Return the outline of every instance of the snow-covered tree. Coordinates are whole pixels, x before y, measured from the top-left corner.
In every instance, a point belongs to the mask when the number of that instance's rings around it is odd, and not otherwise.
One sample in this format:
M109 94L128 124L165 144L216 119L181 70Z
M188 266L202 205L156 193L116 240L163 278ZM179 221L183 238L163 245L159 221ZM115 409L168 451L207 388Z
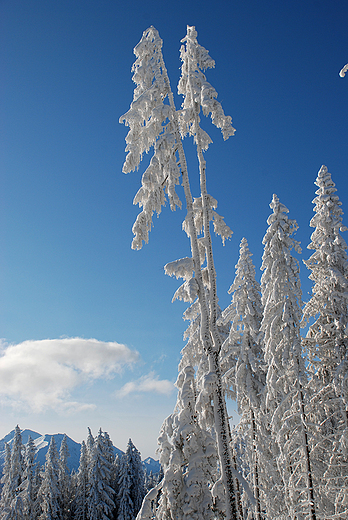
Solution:
M1 497L0 504L0 510L1 518L4 518L5 514L7 516L9 510L11 505L12 500L11 489L11 449L8 443L5 443L5 453L3 470L3 474L1 479L2 487Z
M142 501L145 495L145 476L140 454L130 439L129 440L125 454L121 458L119 471L118 496L118 511L117 520L134 520L141 506Z
M179 374L176 384L178 388L178 395L177 402L174 412L163 423L158 441L159 445L160 462L164 472L163 480L154 490L149 492L144 501L142 509L138 516L138 520L146 520L152 517L158 519L174 518L187 519L215 519L215 492L219 487L217 482L216 448L214 440L207 431L200 428L195 410L196 398L194 369L187 365ZM222 503L224 498L219 496Z
M46 459L42 481L38 494L38 500L41 510L40 520L61 520L62 516L62 512L60 506L59 472L59 457L54 437L52 435L48 451L47 450Z
M21 492L23 503L23 509L25 520L34 520L37 516L37 497L38 489L36 479L36 470L37 464L35 463L36 449L33 439L29 436L26 447L24 464L25 468L21 485Z
M227 387L232 387L237 400L238 412L241 417L240 424L235 430L235 442L244 445L242 461L244 474L254 491L255 501L255 509L254 513L257 520L261 520L260 487L260 466L259 453L262 442L260 427L261 400L265 382L263 355L260 339L260 328L262 317L262 308L260 290L260 286L255 278L255 269L248 246L247 240L243 238L240 245L240 254L236 269L236 275L233 283L228 291L232 296L231 304L224 310L220 319L224 323L231 323L229 334L222 347L221 354L221 365ZM252 511L249 503L247 508Z
M301 253L299 243L292 238L298 227L296 221L288 218L288 210L274 194L270 206L273 212L267 221L269 225L263 241L265 246L261 268L264 272L261 279L262 300L264 311L261 329L264 335L264 353L267 369L264 406L271 433L271 438L276 442L273 451L280 478L276 485L278 500L272 503L272 491L268 488L266 497L270 514L286 516L286 511L281 509L285 504L291 518L308 518L315 520L316 516L314 498L313 480L308 439L308 421L305 409L305 391L307 380L301 349L300 326L301 312L300 308L302 295L300 284L298 260L291 255L291 249ZM278 498L284 493L284 502Z
M62 520L68 520L70 513L70 508L72 497L71 483L71 479L67 462L69 455L69 451L67 441L67 437L65 433L61 443L59 454L59 500Z
M107 520L112 518L115 507L114 499L114 491L111 486L112 482L112 464L109 460L109 453L108 448L105 443L105 438L100 428L97 438L94 441L88 469L88 483L87 498L88 520Z
M78 472L76 476L76 491L74 500L73 505L73 515L75 520L87 520L87 500L88 478L88 464L87 449L85 441L82 441L81 446L80 459Z
M310 225L315 228L308 248L315 251L305 263L311 271L309 278L314 282L311 298L304 307L304 322L311 320L308 332L303 342L309 363L310 378L312 421L318 425L318 433L313 442L313 449L317 466L319 494L321 501L321 508L326 518L330 517L337 518L348 514L348 384L348 338L347 334L348 316L348 275L347 246L339 231L347 230L342 224L342 211L336 188L326 166L322 166L315 182L318 188L314 202L315 215L311 220Z
M179 93L184 96L182 110L176 110L169 80L162 56L162 41L156 29L151 27L144 32L141 40L134 51L137 59L133 66L133 79L137 85L130 110L121 118L130 128L126 141L128 154L122 171L127 173L138 168L143 153L154 147L154 154L142 179L142 186L133 201L143 208L133 227L135 236L132 247L138 249L142 247L142 241L147 242L154 212L160 213L167 196L172 209L182 205L175 191L181 175L187 208L184 228L190 239L192 257L172 262L166 266L166 273L184 278L184 283L176 293L176 297L191 302L198 298L200 313L200 334L203 347L208 360L211 379L215 379L212 395L215 424L223 483L226 490L226 513L228 519L236 517L235 495L233 482L229 427L218 358L221 347L221 339L217 329L217 315L216 276L212 252L210 222L213 221L215 232L221 235L223 240L231 236L231 231L215 210L217 203L206 191L206 168L203 152L212 140L200 127L199 115L202 108L204 115L211 115L213 123L221 129L225 139L234 133L230 117L225 115L220 104L216 99L217 93L207 81L203 71L215 65L205 48L198 44L195 27L188 27L181 51L182 73L179 83ZM182 139L188 133L194 137L200 168L200 184L201 196L193 201ZM209 285L209 295L207 300L204 277ZM203 230L203 236L199 241L198 234ZM205 261L204 275L202 265Z
M23 519L23 503L21 493L21 485L23 477L24 469L23 449L21 433L19 426L17 425L14 431L14 435L11 449L9 455L9 446L6 447L5 456L5 465L3 478L2 482L4 483L0 505L2 518L10 520L11 519Z

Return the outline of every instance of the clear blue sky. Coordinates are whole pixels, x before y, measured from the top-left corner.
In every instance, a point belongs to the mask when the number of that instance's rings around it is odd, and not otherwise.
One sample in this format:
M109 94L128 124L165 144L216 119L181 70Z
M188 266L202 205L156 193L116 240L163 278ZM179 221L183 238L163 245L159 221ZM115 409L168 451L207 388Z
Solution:
M216 68L207 72L207 78L216 89L226 113L232 116L236 134L226 142L208 120L205 126L214 141L206 155L209 192L219 201L218 210L235 233L224 249L216 239L215 246L220 304L224 308L231 301L227 291L232 281L241 238L246 236L259 274L262 246L272 193L276 193L300 226L297 236L307 259L316 174L322 164L328 165L344 209L348 213L348 79L337 75L348 60L348 2L339 0L229 1L124 2L107 0L1 0L0 5L0 181L0 335L3 339L0 438L16 425L46 433L62 431L81 442L89 425L96 432L100 425L122 450L130 436L145 457L154 454L157 434L163 419L172 411L176 399L170 384L175 381L185 325L181 317L186 305L170 302L179 282L164 275L163 264L189 254L189 243L181 228L184 211L171 213L167 206L155 224L148 245L138 252L130 250L131 228L138 211L132 204L143 170L124 176L122 168L127 129L117 122L128 109L134 92L130 69L134 59L132 50L149 24L157 27L164 42L163 53L174 90L180 75L179 47L188 25L196 25L198 40L216 61ZM194 193L197 197L197 166L189 138L185 141ZM62 338L81 338L74 352L81 352L79 360L71 359L73 345ZM304 301L310 288L307 270L302 266ZM97 352L92 368L85 364ZM85 341L91 337L98 341L93 346ZM68 352L66 361L62 360L62 351Z

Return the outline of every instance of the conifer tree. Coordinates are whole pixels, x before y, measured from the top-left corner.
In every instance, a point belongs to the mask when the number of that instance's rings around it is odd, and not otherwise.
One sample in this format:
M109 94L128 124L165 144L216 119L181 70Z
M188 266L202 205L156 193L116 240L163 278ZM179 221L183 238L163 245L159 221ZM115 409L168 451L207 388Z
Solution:
M37 506L36 502L37 498L38 488L36 482L36 476L35 474L37 465L35 462L36 451L35 444L30 435L26 447L24 464L25 468L21 485L21 493L23 501L23 509L25 520L33 520L36 518Z
M11 449L7 445L5 453L5 464L3 480L4 485L0 504L2 517L10 519L23 517L23 507L22 498L20 495L24 470L23 449L21 433L19 426L17 425L14 431L14 435Z
M8 514L11 504L12 500L11 491L10 493L11 487L11 450L9 444L5 442L5 454L3 470L3 474L1 480L2 486L3 484L1 495L0 506L0 510L1 518Z
M59 454L59 500L62 520L68 520L70 513L70 507L72 495L71 484L71 479L68 467L67 462L69 455L69 451L67 441L67 437L65 433L61 443Z
M97 437L94 441L88 469L88 487L87 496L88 520L106 520L111 519L115 508L115 504L113 499L114 495L114 491L111 486L112 480L112 468L108 458L109 453L105 445L105 439L102 430L100 429Z
M46 455L46 459L42 481L38 494L38 503L40 504L41 512L39 519L42 520L61 520L62 516L62 512L60 507L59 470L59 457L54 436L52 436L48 450Z
M134 520L135 516L134 506L130 494L130 489L131 485L130 474L128 470L127 463L127 459L125 455L123 455L120 460L119 475L118 486L117 509L117 520Z
M314 498L313 479L308 440L308 422L305 410L305 390L307 379L301 351L301 342L299 329L301 314L300 308L302 296L299 275L299 263L291 254L291 249L301 253L299 243L291 237L298 227L296 221L288 218L288 210L274 194L270 206L273 212L267 221L269 225L263 241L265 247L262 266L263 273L261 281L262 297L264 312L261 328L263 335L265 361L267 365L266 385L264 394L265 400L264 404L273 442L273 453L280 479L276 482L278 492L283 494L284 502L278 499L271 504L272 493L269 487L267 491L268 509L272 516L284 514L281 509L285 503L290 517L316 519Z
M173 414L165 420L159 439L159 445L160 461L164 471L164 477L162 485L162 493L156 518L162 518L167 510L174 517L178 516L184 519L214 519L215 493L214 485L218 479L216 462L217 454L215 442L209 433L200 427L196 411L196 397L194 371L191 366L186 366L179 374L176 384L178 388L178 394L177 403Z
M313 441L313 450L317 467L319 495L321 502L321 509L327 517L337 518L348 514L348 458L347 454L348 438L348 350L347 326L348 322L348 277L347 246L340 233L347 229L342 223L342 211L336 188L326 166L322 166L315 182L318 188L314 202L315 215L311 220L310 225L315 228L308 248L315 251L305 263L311 272L309 277L314 283L311 297L304 308L304 322L311 320L308 332L303 342L309 361L312 421L318 425L318 432Z
M235 441L238 445L239 437L246 447L243 454L243 465L246 469L245 476L254 491L255 501L255 519L261 520L260 487L260 458L259 454L262 444L260 411L262 394L265 386L265 379L263 353L260 338L260 328L262 317L262 309L260 287L255 278L255 268L252 262L247 240L243 238L240 245L240 254L236 269L235 279L228 292L232 295L232 302L223 312L220 320L224 323L231 323L229 334L222 347L221 356L221 364L227 386L232 386L238 404L238 412L241 417L239 426L235 431ZM248 509L252 509L248 499L244 494Z
M174 189L182 175L187 211L184 227L190 238L192 257L172 262L166 266L166 273L185 279L175 296L191 303L198 298L201 319L200 332L201 340L209 365L209 369L216 384L212 385L213 410L223 482L226 490L226 514L228 519L236 519L236 509L230 448L230 433L218 359L221 348L221 340L217 328L217 315L216 276L212 252L210 222L213 221L215 232L221 235L223 240L231 236L231 231L220 216L215 212L216 202L206 191L206 167L203 155L212 139L199 126L199 114L202 108L204 115L211 115L213 123L222 130L225 139L234 133L230 117L225 115L220 104L216 99L217 93L207 81L202 71L215 65L208 53L197 41L195 27L188 27L181 52L182 62L182 74L179 84L179 91L184 97L182 110L177 112L162 54L162 42L155 28L151 27L144 32L141 40L134 51L137 59L133 66L133 80L137 84L130 110L121 118L130 128L126 140L128 153L123 169L125 173L137 169L144 152L154 146L154 155L142 179L142 185L134 200L142 209L133 227L135 236L132 247L140 250L143 241L147 242L154 212L160 213L167 196L172 210L182 205ZM193 201L182 140L187 133L194 137L199 162L201 196ZM203 276L207 279L211 290L207 301ZM202 230L204 236L198 241L198 235ZM203 275L202 265L205 261L206 267Z
M141 506L142 501L145 495L145 476L140 454L130 439L129 440L126 451L121 459L119 475L118 513L117 520L134 520Z
M79 469L76 478L76 492L73 504L73 515L75 520L87 520L87 500L88 478L88 462L87 449L85 441L82 441L81 447Z

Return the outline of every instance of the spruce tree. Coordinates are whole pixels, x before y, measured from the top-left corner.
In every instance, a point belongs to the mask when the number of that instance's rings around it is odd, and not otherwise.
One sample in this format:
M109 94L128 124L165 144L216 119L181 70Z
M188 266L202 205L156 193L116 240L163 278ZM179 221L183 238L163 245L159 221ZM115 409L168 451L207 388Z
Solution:
M288 210L279 200L275 194L270 205L273 212L267 221L269 225L263 241L265 248L263 256L261 285L264 314L260 329L263 333L264 353L267 370L264 398L265 411L273 445L270 449L276 463L279 479L276 483L278 493L284 497L283 502L279 498L271 504L272 490L268 488L267 502L269 511L272 515L283 514L282 508L285 504L290 517L294 517L316 519L314 498L313 479L308 440L308 423L305 407L305 390L307 379L301 351L300 326L301 310L301 292L298 260L291 255L292 250L301 252L299 243L292 238L298 227L296 221L288 218ZM274 470L275 479L278 476Z
M59 457L54 436L52 435L48 451L47 450L46 459L42 481L38 494L38 500L41 510L39 520L62 520L62 513L60 505L59 473Z
M36 504L38 489L36 482L36 475L35 475L37 464L35 463L36 449L33 439L29 435L25 453L25 468L21 485L21 493L23 500L23 506L24 516L26 520L32 520L36 518L37 504Z
M105 443L105 438L101 429L100 429L97 437L94 442L89 462L88 471L88 487L87 496L88 520L107 520L112 518L115 507L114 498L114 491L111 486L112 482L112 465L108 459L109 453Z
M87 449L85 441L82 441L81 447L79 469L76 478L76 491L74 500L73 505L73 515L75 520L87 520L87 500L88 478L88 462Z
M159 445L160 462L164 472L164 476L161 485L161 494L156 512L155 519L161 519L167 517L185 519L198 519L212 520L215 516L215 509L220 498L219 510L223 509L224 497L217 497L217 482L218 478L216 461L217 453L215 442L208 432L200 427L195 409L196 405L196 398L194 370L191 366L186 366L179 374L176 384L178 388L178 394L177 403L173 414L164 421L158 441Z
M5 453L5 463L3 481L4 483L0 505L1 509L1 515L3 518L14 519L22 519L23 515L23 503L21 493L21 485L23 477L24 469L23 449L21 433L19 426L17 425L14 431L11 449L6 444Z
M62 520L68 520L70 514L70 510L72 495L71 483L71 479L67 463L69 453L66 434L64 434L61 444L59 454L59 500Z
M8 514L11 504L12 500L11 491L11 449L8 443L5 443L5 453L3 470L3 474L1 479L2 487L1 497L0 504L0 510L1 518Z
M142 501L145 495L145 476L140 454L130 439L129 440L126 451L121 460L119 473L118 510L118 520L133 520L137 515L141 507Z
M261 520L260 485L260 457L259 453L262 449L261 405L265 382L263 354L260 338L260 328L262 317L262 308L260 290L260 286L255 278L255 269L248 246L247 240L243 238L240 245L240 254L236 269L235 279L228 292L233 295L231 303L223 312L220 320L224 323L231 323L229 334L222 347L221 356L221 364L227 386L232 386L237 402L238 412L241 417L239 425L235 430L233 435L236 446L240 443L246 447L243 451L242 464L244 474L253 490L255 499L254 513L257 520ZM247 509L253 509L246 494L244 494Z
M167 196L172 210L182 205L174 187L182 180L187 208L184 227L190 238L192 256L167 264L166 273L185 279L183 284L178 290L175 296L191 303L197 298L201 315L200 335L205 354L208 359L209 369L216 383L212 388L214 418L223 483L226 490L226 514L228 519L236 519L236 508L230 445L230 434L218 356L221 348L221 340L217 327L218 311L216 289L216 275L213 258L210 228L210 222L213 221L215 232L221 235L223 241L231 236L232 232L216 212L217 201L207 193L206 178L206 166L203 154L212 140L200 126L200 111L211 116L213 123L220 128L225 140L234 133L230 117L225 115L220 103L216 100L217 92L207 81L203 71L215 65L207 50L198 44L195 28L188 26L181 50L182 74L179 83L179 93L184 96L182 110L176 111L174 99L162 54L162 41L157 31L152 27L145 31L141 40L134 50L137 59L133 66L133 80L137 84L130 110L121 119L130 129L126 139L128 153L123 170L125 174L138 168L143 153L154 147L154 154L142 178L142 185L134 200L142 209L133 227L134 237L132 248L141 249L143 241L147 242L154 212L160 213ZM200 186L200 196L193 201L182 139L187 134L194 136L199 164ZM207 299L204 278L209 282L210 291ZM202 232L200 241L197 236Z
M319 494L321 501L321 508L327 517L337 518L348 514L348 459L347 455L348 435L348 388L347 384L348 366L348 338L347 334L348 316L348 276L347 245L340 233L348 229L342 224L343 214L335 185L326 166L322 166L315 182L318 188L314 202L315 215L311 220L310 225L315 228L308 248L314 251L310 258L304 262L311 272L309 277L314 283L311 297L304 308L304 323L310 322L309 330L303 342L309 363L310 379L312 421L318 425L317 434L313 441L313 451L315 455Z

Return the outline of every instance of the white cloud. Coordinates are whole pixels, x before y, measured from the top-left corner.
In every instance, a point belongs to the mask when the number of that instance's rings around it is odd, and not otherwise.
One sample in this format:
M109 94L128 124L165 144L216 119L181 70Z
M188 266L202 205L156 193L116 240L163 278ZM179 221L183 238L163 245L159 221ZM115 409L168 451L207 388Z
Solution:
M127 346L113 342L102 342L95 339L69 338L36 340L30 340L16 345L2 343L0 351L0 398L7 404L18 407L29 406L34 411L38 412L48 408L52 408L57 410L74 412L91 409L94 405L76 402L69 399L71 391L84 383L103 378L112 378L116 373L120 373L123 367L135 363L139 358L138 352L130 350Z
M173 383L168 380L159 380L158 376L156 376L154 372L150 372L150 373L134 381L129 382L124 385L115 395L118 397L124 397L132 393L137 393L152 392L160 394L169 395L172 393L175 388Z

